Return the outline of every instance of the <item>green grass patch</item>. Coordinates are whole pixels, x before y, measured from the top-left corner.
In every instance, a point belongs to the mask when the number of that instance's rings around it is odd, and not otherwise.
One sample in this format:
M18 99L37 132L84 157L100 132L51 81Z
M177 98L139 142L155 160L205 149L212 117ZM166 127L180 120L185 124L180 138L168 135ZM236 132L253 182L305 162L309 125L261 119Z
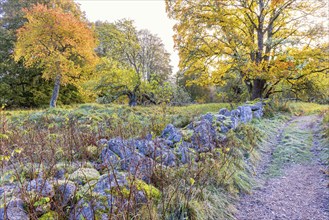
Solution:
M306 131L299 128L297 123L291 123L284 131L278 145L273 153L273 158L272 162L267 171L266 174L270 177L280 176L284 167L291 164L303 164L307 163L312 160L313 155L311 151L313 144L313 135L311 131Z
M321 146L320 159L327 167L328 175L329 173L329 110L323 113L323 118L321 126L320 131L319 130L321 136L320 145Z
M287 105L287 107L290 113L291 113L294 115L305 115L318 114L322 112L327 111L329 110L329 105L323 105L315 103L297 102L288 102Z
M25 130L32 127L37 124L38 129L43 128L49 129L56 128L64 128L73 123L81 131L85 133L97 133L99 136L109 138L120 136L124 138L141 137L151 133L155 135L159 135L167 124L171 123L178 127L184 127L197 117L208 112L217 112L221 108L228 108L231 106L226 103L214 103L210 104L202 104L179 107L172 107L164 105L144 107L139 106L135 107L131 107L119 105L115 105L85 104L74 107L69 106L62 108L57 108L41 110L3 111L2 115L6 118L6 127L21 128Z

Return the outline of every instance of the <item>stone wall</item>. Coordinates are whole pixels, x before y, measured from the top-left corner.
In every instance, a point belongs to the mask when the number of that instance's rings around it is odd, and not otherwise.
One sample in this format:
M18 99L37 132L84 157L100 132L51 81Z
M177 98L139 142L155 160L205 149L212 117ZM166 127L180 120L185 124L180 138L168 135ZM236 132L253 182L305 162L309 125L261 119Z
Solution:
M263 115L263 103L257 103L253 105L246 105L240 106L236 109L230 111L224 108L219 110L218 114L207 113L207 114L200 116L199 120L191 122L186 128L179 129L170 124L167 125L160 136L153 138L151 135L144 139L134 139L124 140L120 138L116 138L109 140L102 139L99 143L104 146L100 158L104 166L110 166L122 171L127 171L148 182L150 176L151 168L154 163L160 163L166 166L177 166L188 163L194 156L196 152L205 152L213 150L219 142L224 141L229 130L237 128L239 124L249 122L254 118L261 118Z
M225 141L227 132L235 129L242 123L248 123L254 118L261 118L263 115L263 103L257 103L253 105L244 105L230 111L227 109L220 109L217 114L208 113L204 115L200 116L198 120L192 122L183 129L179 129L170 124L167 125L160 136L154 137L150 135L143 139L133 139L125 140L120 138L116 138L109 140L104 139L100 140L98 144L102 149L99 161L86 168L81 167L78 165L74 172L68 172L67 169L59 167L57 173L50 179L44 180L40 174L38 178L27 183L26 190L29 193L34 193L44 197L48 197L65 207L69 204L71 204L70 214L69 219L93 218L95 210L106 212L116 199L111 193L111 188L121 186L129 187L129 180L133 175L140 181L139 185L145 184L151 188L156 197L157 191L154 187L149 185L155 165L160 165L164 167L175 167L183 165L197 159L198 153L211 151L218 147ZM28 215L24 210L24 202L18 196L14 196L12 200L6 205L6 211L8 219L29 219ZM95 202L82 198L73 204L73 199L76 192L83 194L89 193L92 189L92 195L100 195L107 200L106 204L95 197ZM49 207L40 211L40 214L44 214L44 219L48 219L51 212ZM5 219L5 211L4 207L0 207L0 220ZM141 202L145 200L145 195L142 192L137 199ZM0 197L6 192L6 188L0 188ZM13 191L13 194L19 195L19 191ZM101 219L108 219L104 213ZM104 174L100 175L99 171Z
M220 143L225 141L227 132L232 129L236 129L240 123L248 123L254 118L261 118L263 115L263 103L257 103L253 105L243 105L231 111L227 109L220 109L217 114L208 113L204 115L200 116L199 120L193 121L185 128L179 129L171 124L167 125L160 136L154 138L150 135L144 139L132 139L126 140L119 138L108 140L103 139L99 141L100 145L104 146L100 157L101 161L101 166L110 168L112 173L101 176L94 189L94 192L107 196L109 205L113 200L113 196L107 191L110 187L127 185L127 177L132 175L137 178L149 183L151 179L153 169L155 164L161 164L161 166L166 166L173 167L185 164L196 158L198 153L211 151L220 145ZM85 204L79 208L80 201L76 207L76 213L83 213L75 216L76 219L82 215L87 216L93 216L92 208ZM101 210L105 208L99 203L96 207ZM120 181L115 181L114 175L118 179Z

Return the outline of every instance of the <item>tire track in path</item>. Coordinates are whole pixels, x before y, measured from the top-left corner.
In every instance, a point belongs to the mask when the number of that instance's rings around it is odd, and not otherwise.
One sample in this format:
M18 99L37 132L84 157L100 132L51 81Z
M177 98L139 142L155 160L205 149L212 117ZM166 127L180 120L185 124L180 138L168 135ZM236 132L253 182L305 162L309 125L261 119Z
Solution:
M235 219L242 220L329 220L329 191L326 185L328 181L322 171L323 167L313 152L317 152L318 144L318 131L320 120L318 116L303 116L295 118L286 125L278 136L277 145L273 151L270 163L258 180L263 185L255 190L249 195L243 195L237 207L238 211Z

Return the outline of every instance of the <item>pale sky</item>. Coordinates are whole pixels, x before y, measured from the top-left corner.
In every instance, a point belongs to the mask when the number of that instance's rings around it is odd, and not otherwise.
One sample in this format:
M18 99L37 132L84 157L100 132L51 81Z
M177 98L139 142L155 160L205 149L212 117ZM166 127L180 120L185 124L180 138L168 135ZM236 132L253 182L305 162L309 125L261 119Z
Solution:
M75 0L75 2L79 3L83 12L84 10L89 21L97 21L97 20L113 22L120 19L124 18L128 18L134 20L135 24L138 29L148 29L151 33L156 34L161 38L164 44L166 49L171 55L171 64L173 67L173 73L176 73L178 70L178 52L173 50L174 43L172 37L174 33L172 28L175 22L167 17L165 9L165 4L164 0Z

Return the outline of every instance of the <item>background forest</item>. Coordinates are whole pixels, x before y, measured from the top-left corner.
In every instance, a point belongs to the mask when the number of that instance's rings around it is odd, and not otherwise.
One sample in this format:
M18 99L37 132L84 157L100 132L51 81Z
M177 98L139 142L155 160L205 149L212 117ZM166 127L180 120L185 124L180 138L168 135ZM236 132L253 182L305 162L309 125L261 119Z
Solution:
M112 23L104 21L89 22L77 3L71 0L0 0L0 104L12 108L43 107L49 105L66 104L93 102L106 103L127 103L132 106L166 103L178 105L194 102L200 103L213 102L238 102L260 98L274 97L323 103L328 103L328 52L328 27L324 21L327 14L325 1L306 2L293 0L287 1L265 1L261 4L255 1L166 1L168 16L176 20L174 41L180 57L179 72L173 73L170 64L170 55L165 49L161 39L147 30L138 30L132 20L123 19Z

